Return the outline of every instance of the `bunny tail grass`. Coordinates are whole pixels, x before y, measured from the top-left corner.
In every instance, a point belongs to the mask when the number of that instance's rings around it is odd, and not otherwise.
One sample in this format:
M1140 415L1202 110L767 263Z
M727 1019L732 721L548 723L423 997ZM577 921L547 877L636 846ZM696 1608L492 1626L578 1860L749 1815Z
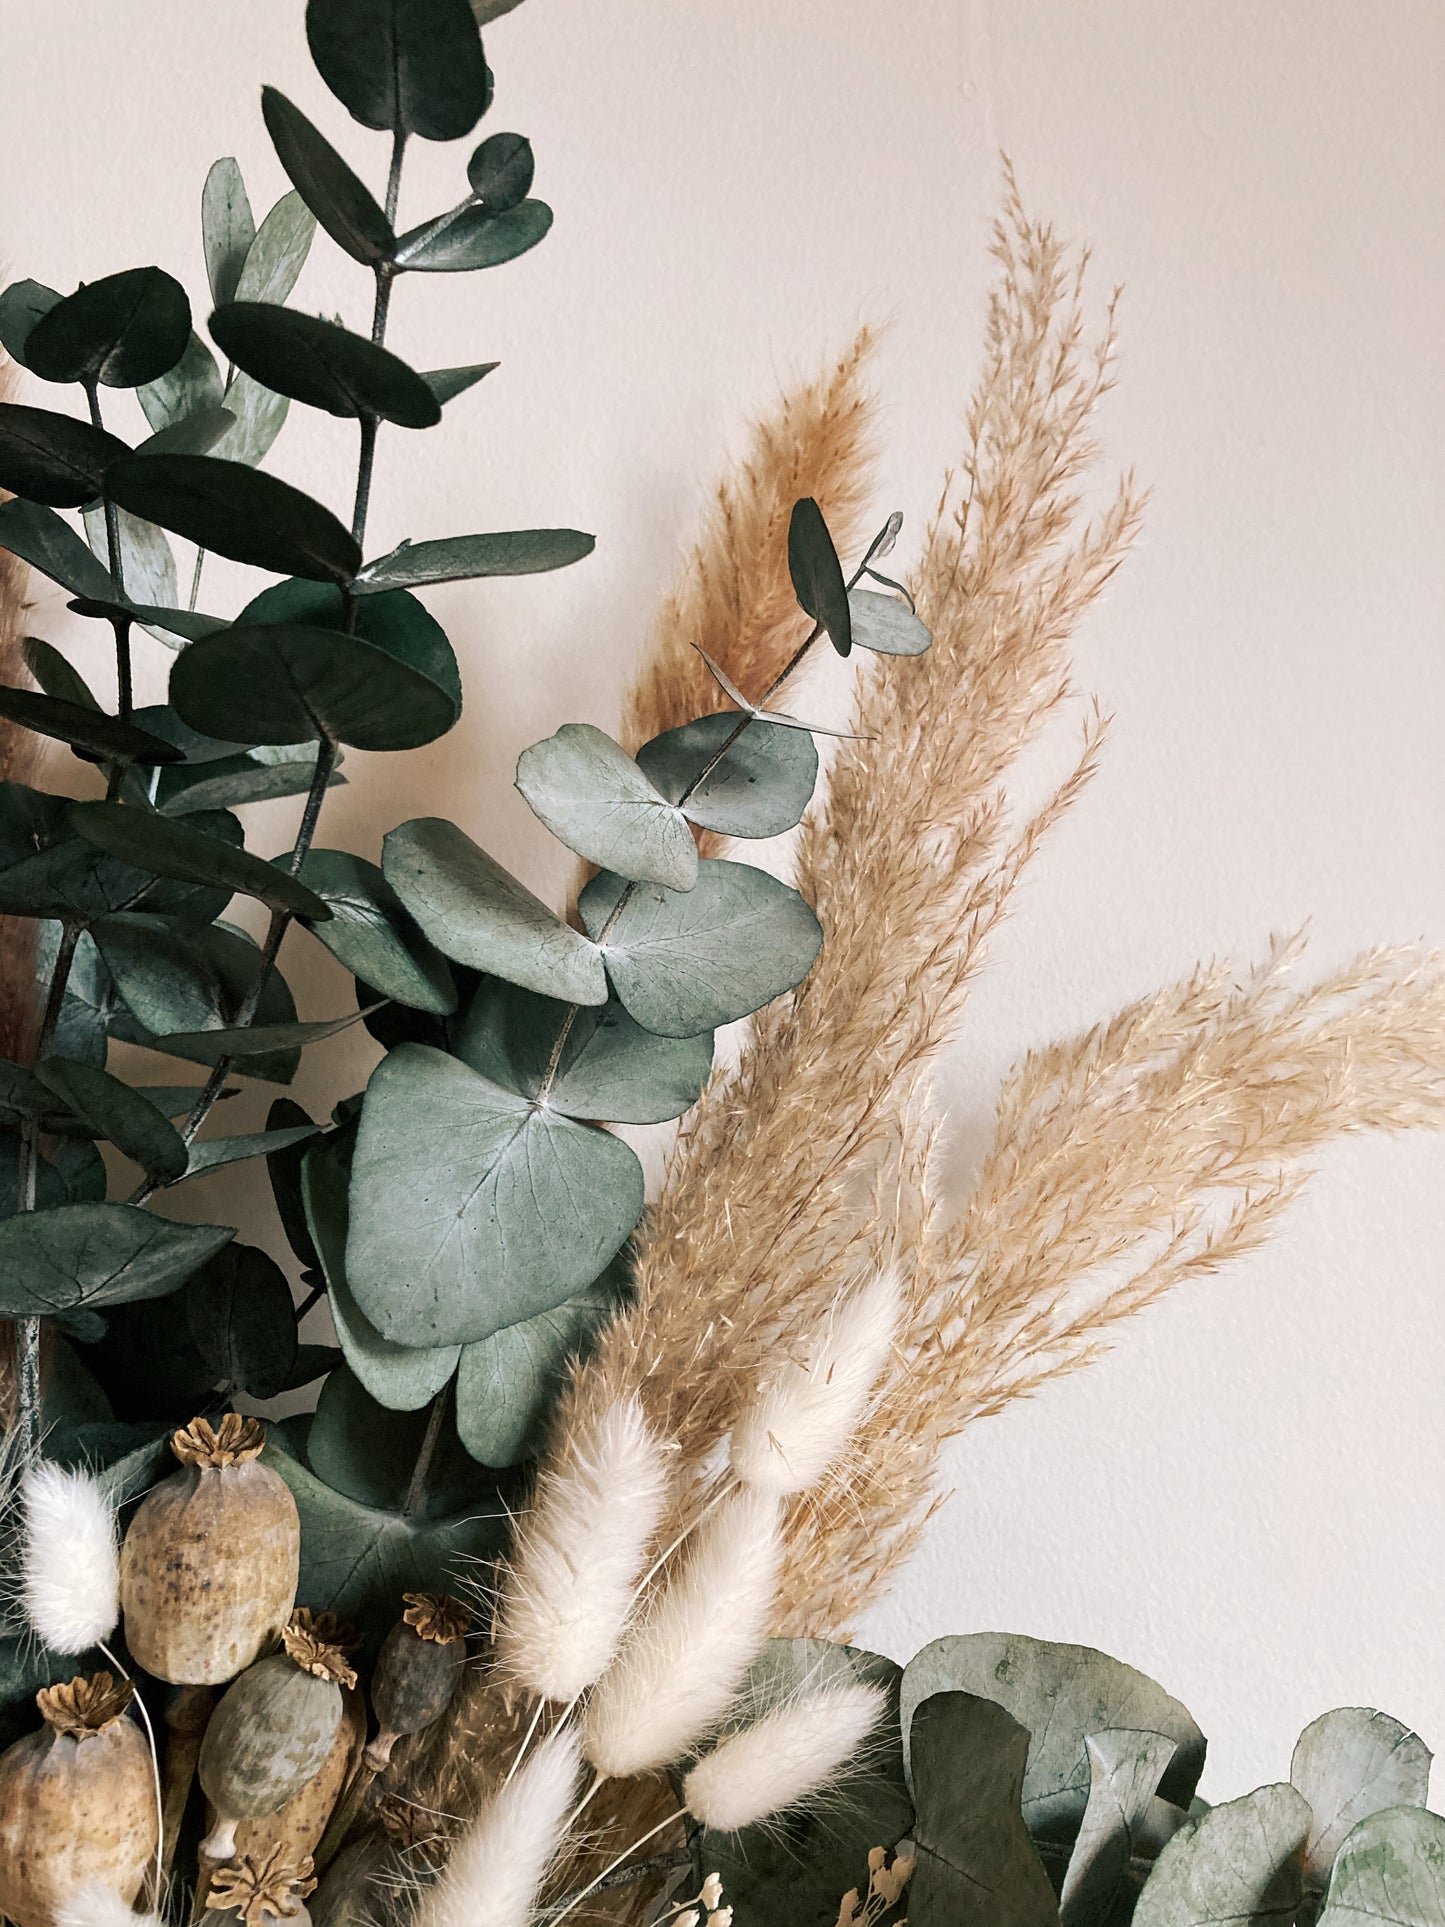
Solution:
M557 1729L533 1751L507 1786L499 1791L457 1842L442 1876L421 1898L412 1917L412 1927L529 1927L537 1893L558 1848L577 1783L580 1759L575 1733L566 1727Z
M615 1652L666 1499L667 1481L662 1451L635 1398L627 1398L605 1407L590 1426L572 1438L565 1456L539 1483L535 1504L521 1526L511 1568L504 1584L498 1628L498 1654L508 1673L541 1697L569 1703L600 1676Z
M26 1474L22 1485L23 1529L21 1556L21 1599L28 1622L51 1650L72 1656L87 1651L110 1634L119 1620L119 1547L114 1507L99 1482L88 1473L41 1461Z
M605 1777L624 1778L672 1764L728 1711L741 1676L763 1643L775 1592L781 1545L779 1507L773 1496L744 1487L734 1493L696 1530L681 1568L660 1582L661 1589L593 1691L583 1718L583 1748L588 1759Z
M733 1431L731 1450L732 1468L744 1482L780 1497L804 1491L815 1484L837 1461L855 1430L886 1361L902 1312L902 1294L897 1274L885 1269L840 1300L803 1339L797 1356L764 1378Z
M690 1770L683 1784L683 1801L690 1814L714 1831L735 1831L782 1812L814 1792L852 1761L882 1715L886 1698L880 1687L853 1685L821 1690L790 1701L725 1739Z
M161 1916L155 1913L137 1914L114 1889L97 1880L89 1880L71 1892L58 1909L55 1918L55 1927L162 1927Z

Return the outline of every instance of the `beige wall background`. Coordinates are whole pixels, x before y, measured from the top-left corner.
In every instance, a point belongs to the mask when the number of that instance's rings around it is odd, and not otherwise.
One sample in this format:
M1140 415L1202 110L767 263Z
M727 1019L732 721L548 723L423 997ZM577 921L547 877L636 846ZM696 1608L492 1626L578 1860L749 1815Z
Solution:
M402 287L392 339L420 367L498 356L503 368L424 440L384 437L370 547L417 534L565 522L597 531L596 557L566 575L436 592L465 667L469 709L452 738L407 758L353 758L322 838L373 853L385 827L424 810L452 813L511 865L560 889L566 864L509 786L516 751L569 718L614 724L623 683L704 489L750 416L869 318L892 322L877 366L887 440L878 498L920 528L962 435L1004 146L1033 205L1094 245L1100 289L1124 281L1122 383L1104 422L1109 453L1154 484L1145 540L1081 642L1079 679L1117 718L1102 778L1036 867L945 1076L961 1177L1004 1068L1026 1045L1093 1019L1207 954L1257 955L1271 932L1310 923L1320 966L1377 940L1445 940L1444 362L1440 342L1445 13L1427 0L920 0L885 8L859 0L532 0L490 32L498 125L528 132L558 224L545 248L503 273ZM1230 1276L1148 1314L1098 1368L965 1438L946 1468L955 1495L901 1589L860 1631L899 1656L943 1631L1002 1627L1101 1645L1163 1679L1212 1735L1205 1791L1216 1798L1285 1774L1298 1728L1330 1704L1382 1705L1445 1747L1442 1647L1445 1143L1360 1141L1329 1157L1282 1238ZM12 271L59 285L158 258L204 299L196 204L208 162L234 152L261 207L283 188L257 109L263 79L290 91L376 182L385 156L325 95L304 61L301 0L3 0L7 149L0 245ZM353 431L328 421L288 428L275 465L336 504L349 500ZM364 276L321 241L295 299L359 322L368 302ZM353 1037L315 1050L297 1092L319 1106L360 1083L368 1056ZM307 1015L343 1008L341 973L300 937L289 963ZM418 154L402 216L445 206L466 148ZM185 1199L193 1215L262 1206L254 1174ZM33 627L63 641L70 618L42 583ZM281 847L295 809L281 804L260 826ZM231 586L216 569L203 601L222 608Z

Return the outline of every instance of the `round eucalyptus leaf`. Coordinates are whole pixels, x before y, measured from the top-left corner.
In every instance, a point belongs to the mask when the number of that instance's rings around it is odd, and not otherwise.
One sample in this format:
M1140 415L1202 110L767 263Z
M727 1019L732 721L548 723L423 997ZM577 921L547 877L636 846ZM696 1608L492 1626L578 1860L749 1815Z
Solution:
M457 990L447 961L430 945L378 867L347 851L312 849L304 859L300 878L326 905L329 918L315 927L314 934L345 966L382 996L416 1009L445 1014L457 1008Z
M65 414L12 403L0 403L0 486L29 501L56 508L79 508L102 492L111 465L131 453L125 444L105 431Z
M435 1049L410 1043L393 1051L374 1073L366 1095L353 1164L346 1274L360 1310L383 1335L411 1346L470 1343L558 1305L596 1278L633 1229L643 1206L642 1170L630 1148L607 1132L538 1108Z
M472 155L468 165L468 179L474 193L490 214L502 213L514 207L529 195L534 180L535 162L530 142L524 136L500 131L484 140Z
M316 745L258 746L200 766L192 765L162 773L155 791L155 806L168 816L180 816L220 808L231 809L251 803L307 794L315 775ZM334 770L328 781L327 789L346 784L346 776Z
M1060 1897L1062 1927L1106 1927L1130 1892L1131 1861L1143 1854L1152 1812L1164 1804L1156 1799L1156 1789L1175 1751L1174 1742L1163 1734L1110 1728L1086 1738L1091 1777L1086 1808L1077 1841L1069 1857Z
M267 1157L268 1176L277 1213L290 1248L306 1270L319 1270L321 1261L309 1230L302 1195L302 1165L307 1153L305 1149L293 1146L273 1150ZM267 1131L276 1132L314 1128L309 1113L288 1097L274 1099L267 1110Z
M28 367L26 348L29 335L38 321L63 299L58 292L28 278L9 285L0 295L0 343L17 363Z
M117 594L109 572L79 535L51 509L17 498L0 503L0 545L76 595L107 598Z
M515 1094L539 1102L545 1087L547 1106L573 1118L632 1124L658 1123L678 1117L695 1103L710 1075L713 1056L712 1032L680 1039L657 1035L640 1027L614 997L601 1007L576 1008L493 979L485 979L474 996L457 1038L456 1054L473 1069ZM553 1070L551 1057L566 1023L566 1039Z
M189 301L179 282L159 268L147 267L110 275L84 285L50 309L31 329L25 344L28 367L43 379L55 382L95 382L114 387L138 387L164 376L183 356L192 329Z
M191 1339L207 1367L228 1396L238 1391L257 1399L275 1398L286 1386L297 1355L296 1320L290 1285L276 1263L261 1249L232 1242L207 1262L188 1285L182 1302Z
M118 1078L98 1068L56 1057L45 1059L36 1066L35 1076L70 1110L140 1166L158 1183L170 1184L185 1173L189 1154L184 1140L156 1106Z
M444 405L472 387L499 366L499 362L486 362L424 372L423 378L439 402Z
M437 950L458 962L541 993L584 1005L600 1005L607 999L606 977L599 952L455 825L441 818L418 818L395 828L383 840L383 873Z
M235 425L236 417L225 407L218 405L204 408L157 431L138 446L136 454L204 454L215 448ZM136 585L127 566L125 576L128 593L136 599L157 604L173 603L176 599L174 580L164 593Z
M166 535L155 524L133 517L126 510L113 508L118 532L122 574L126 587L123 609L128 609L134 601L150 606L173 606L178 600L176 565ZM104 508L95 507L84 510L83 521L87 539L98 556L109 564L109 536Z
M554 222L552 208L540 200L528 199L497 215L472 202L450 215L408 231L396 241L394 258L399 269L428 272L466 272L502 265L526 253L543 240Z
M850 603L841 565L821 510L814 498L806 497L793 504L788 537L788 560L791 579L800 607L825 629L839 654L846 657L852 646Z
M211 335L226 356L265 387L337 416L352 418L373 415L403 427L421 429L437 424L442 408L424 379L389 351L336 324L264 301L235 302L213 312L209 324Z
M0 870L0 907L13 914L61 918L84 924L119 911L143 911L172 916L189 924L209 923L224 910L230 890L158 878L154 873L119 861L76 834L68 834L68 813L54 826L47 825L30 854ZM229 835L227 819L219 813L210 813L217 834ZM230 826L239 841L240 826L230 819Z
M237 370L225 389L224 405L235 418L234 424L215 446L213 452L220 458L252 466L260 462L270 450L286 421L290 405L289 398L278 394L255 381L243 371Z
M932 637L926 626L902 597L854 587L849 593L852 642L876 652L900 656L922 655L931 645Z
M541 573L570 565L594 551L596 538L580 531L556 529L501 532L445 538L418 543L405 542L388 554L362 566L353 585L354 593L361 597L399 586L413 586L484 577Z
M1445 1818L1414 1805L1401 1805L1377 1812L1358 1823L1346 1838L1334 1865L1327 1904L1317 1927L1441 1927L1445 1920Z
M262 88L262 114L282 166L318 223L345 252L368 267L389 260L396 241L384 212L355 173L305 115L274 87Z
M689 891L697 879L697 850L687 820L611 737L591 724L565 724L552 736L522 752L517 765L516 786L539 820L573 851L590 862L635 880L665 885L674 890Z
M115 461L106 472L106 489L121 506L208 549L262 569L323 582L347 582L361 562L360 550L347 530L325 506L290 485L241 463L207 455L136 456Z
M1305 1857L1305 1884L1316 1893L1324 1891L1339 1850L1354 1827L1372 1813L1392 1806L1423 1806L1428 1797L1432 1755L1420 1737L1402 1723L1372 1708L1346 1707L1329 1711L1307 1726L1296 1745L1289 1779L1309 1803L1313 1817Z
M241 302L284 302L291 292L308 257L317 222L299 193L293 189L281 196L263 220L248 251L239 278L225 300ZM222 296L216 295L216 304L221 305Z
M818 768L817 750L810 733L764 722L750 722L701 782L697 781L737 730L739 716L726 713L701 717L652 739L637 752L637 762L660 793L677 804L690 822L725 835L756 839L774 837L794 827L801 819L815 788Z
M26 667L45 695L93 711L99 711L99 705L85 680L63 655L51 645L39 637L27 636L22 644Z
M812 967L822 943L821 927L800 894L757 868L724 860L702 859L695 889L684 894L650 884L628 887L614 873L604 872L587 885L578 902L583 921L605 960L608 979L630 1014L646 1029L671 1037L688 1037L745 1016L797 984Z
M218 837L144 809L101 801L74 803L68 815L81 836L118 859L161 876L216 885L253 897L271 908L323 921L331 913L322 899L286 871Z
M203 249L213 303L217 305L234 299L239 279L256 236L255 222L238 163L229 155L213 162L202 189L201 212Z
M1265 1786L1242 1798L1215 1807L1198 1819L1187 1822L1165 1846L1148 1877L1132 1916L1136 1927L1210 1927L1229 1921L1293 1920L1302 1902L1301 1860L1311 1818L1308 1804L1295 1788L1284 1783Z
M181 761L180 753L148 732L90 706L70 699L0 685L0 717L75 748L84 750L105 761L154 765Z
M491 78L483 55L478 25L466 0L307 0L306 26L311 55L326 85L359 123L370 128L413 134L430 141L451 141L471 132L491 101Z
M309 1045L338 1035L360 1021L360 1011L329 1020L229 1026L163 1034L152 1040L152 1047L213 1065L223 1058L235 1058L238 1071L274 1082L289 1083L294 1072L290 1066L295 1054Z
M494 1469L513 1466L536 1454L541 1445L546 1424L571 1361L587 1355L599 1330L612 1318L622 1300L618 1287L605 1279L553 1309L517 1323L461 1350L456 1393L456 1425L462 1444L473 1458Z
M374 1399L344 1362L324 1383L306 1439L306 1456L311 1469L333 1489L360 1505L400 1511L407 1499L412 1473L427 1430L429 1413L389 1409ZM419 1511L423 1517L429 1512L451 1512L468 1500L481 1482L474 1463L459 1450L453 1427L444 1424L428 1473Z
M235 1235L230 1228L172 1222L146 1210L119 1203L81 1203L28 1213L0 1222L0 1317L51 1315L81 1307L123 1303L162 1296L172 1291Z
M182 355L175 365L154 382L143 385L136 394L152 431L161 431L221 405L223 400L223 384L220 371L210 350L197 334L192 332Z
M305 1126L213 1138L192 1142L185 1177L191 1177L256 1157L271 1157L309 1141L317 1135L318 1127L309 1123Z

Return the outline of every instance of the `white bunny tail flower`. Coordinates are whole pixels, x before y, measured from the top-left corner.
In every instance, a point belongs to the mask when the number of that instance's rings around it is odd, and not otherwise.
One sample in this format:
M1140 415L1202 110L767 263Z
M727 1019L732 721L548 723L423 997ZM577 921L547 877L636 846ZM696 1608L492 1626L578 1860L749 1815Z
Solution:
M780 1497L803 1491L817 1483L842 1454L866 1407L887 1356L901 1315L902 1293L897 1273L887 1268L839 1300L803 1340L797 1354L764 1379L733 1429L730 1460L738 1478Z
M21 1486L22 1522L20 1598L27 1621L49 1647L59 1654L77 1655L85 1652L112 1633L119 1619L119 1550L115 1510L101 1483L88 1473L43 1461L28 1469Z
M723 1740L688 1772L683 1785L683 1801L689 1812L711 1830L733 1832L788 1809L820 1788L853 1759L882 1716L886 1697L879 1687L860 1684L827 1688L795 1698Z
M576 1790L580 1761L577 1739L569 1727L559 1728L536 1746L511 1779L492 1799L458 1840L439 1880L422 1895L412 1919L412 1927L527 1927L533 1917L534 1901L558 1848Z
M743 1487L732 1493L698 1526L680 1568L665 1579L590 1696L583 1719L583 1750L595 1769L610 1777L627 1777L672 1764L729 1710L741 1676L762 1645L776 1589L781 1547L779 1504L771 1495Z
M56 1911L54 1927L162 1927L160 1916L154 1913L137 1914L118 1892L98 1880L92 1879L83 1883L69 1894Z
M498 1626L498 1656L511 1675L542 1698L571 1702L598 1678L613 1656L635 1597L635 1587L656 1532L668 1490L663 1451L634 1398L607 1406L589 1428L573 1439L561 1464L543 1476L531 1511L520 1524L517 1545L503 1589Z

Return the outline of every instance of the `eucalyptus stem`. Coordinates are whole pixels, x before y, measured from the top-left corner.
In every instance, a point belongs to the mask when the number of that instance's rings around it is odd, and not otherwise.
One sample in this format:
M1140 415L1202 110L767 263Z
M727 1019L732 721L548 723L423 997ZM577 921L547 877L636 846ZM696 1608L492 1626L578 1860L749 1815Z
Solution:
M417 1511L425 1494L427 1479L430 1472L440 1438L448 1401L448 1387L443 1387L433 1399L426 1427L409 1482L402 1508L403 1516L410 1517Z

